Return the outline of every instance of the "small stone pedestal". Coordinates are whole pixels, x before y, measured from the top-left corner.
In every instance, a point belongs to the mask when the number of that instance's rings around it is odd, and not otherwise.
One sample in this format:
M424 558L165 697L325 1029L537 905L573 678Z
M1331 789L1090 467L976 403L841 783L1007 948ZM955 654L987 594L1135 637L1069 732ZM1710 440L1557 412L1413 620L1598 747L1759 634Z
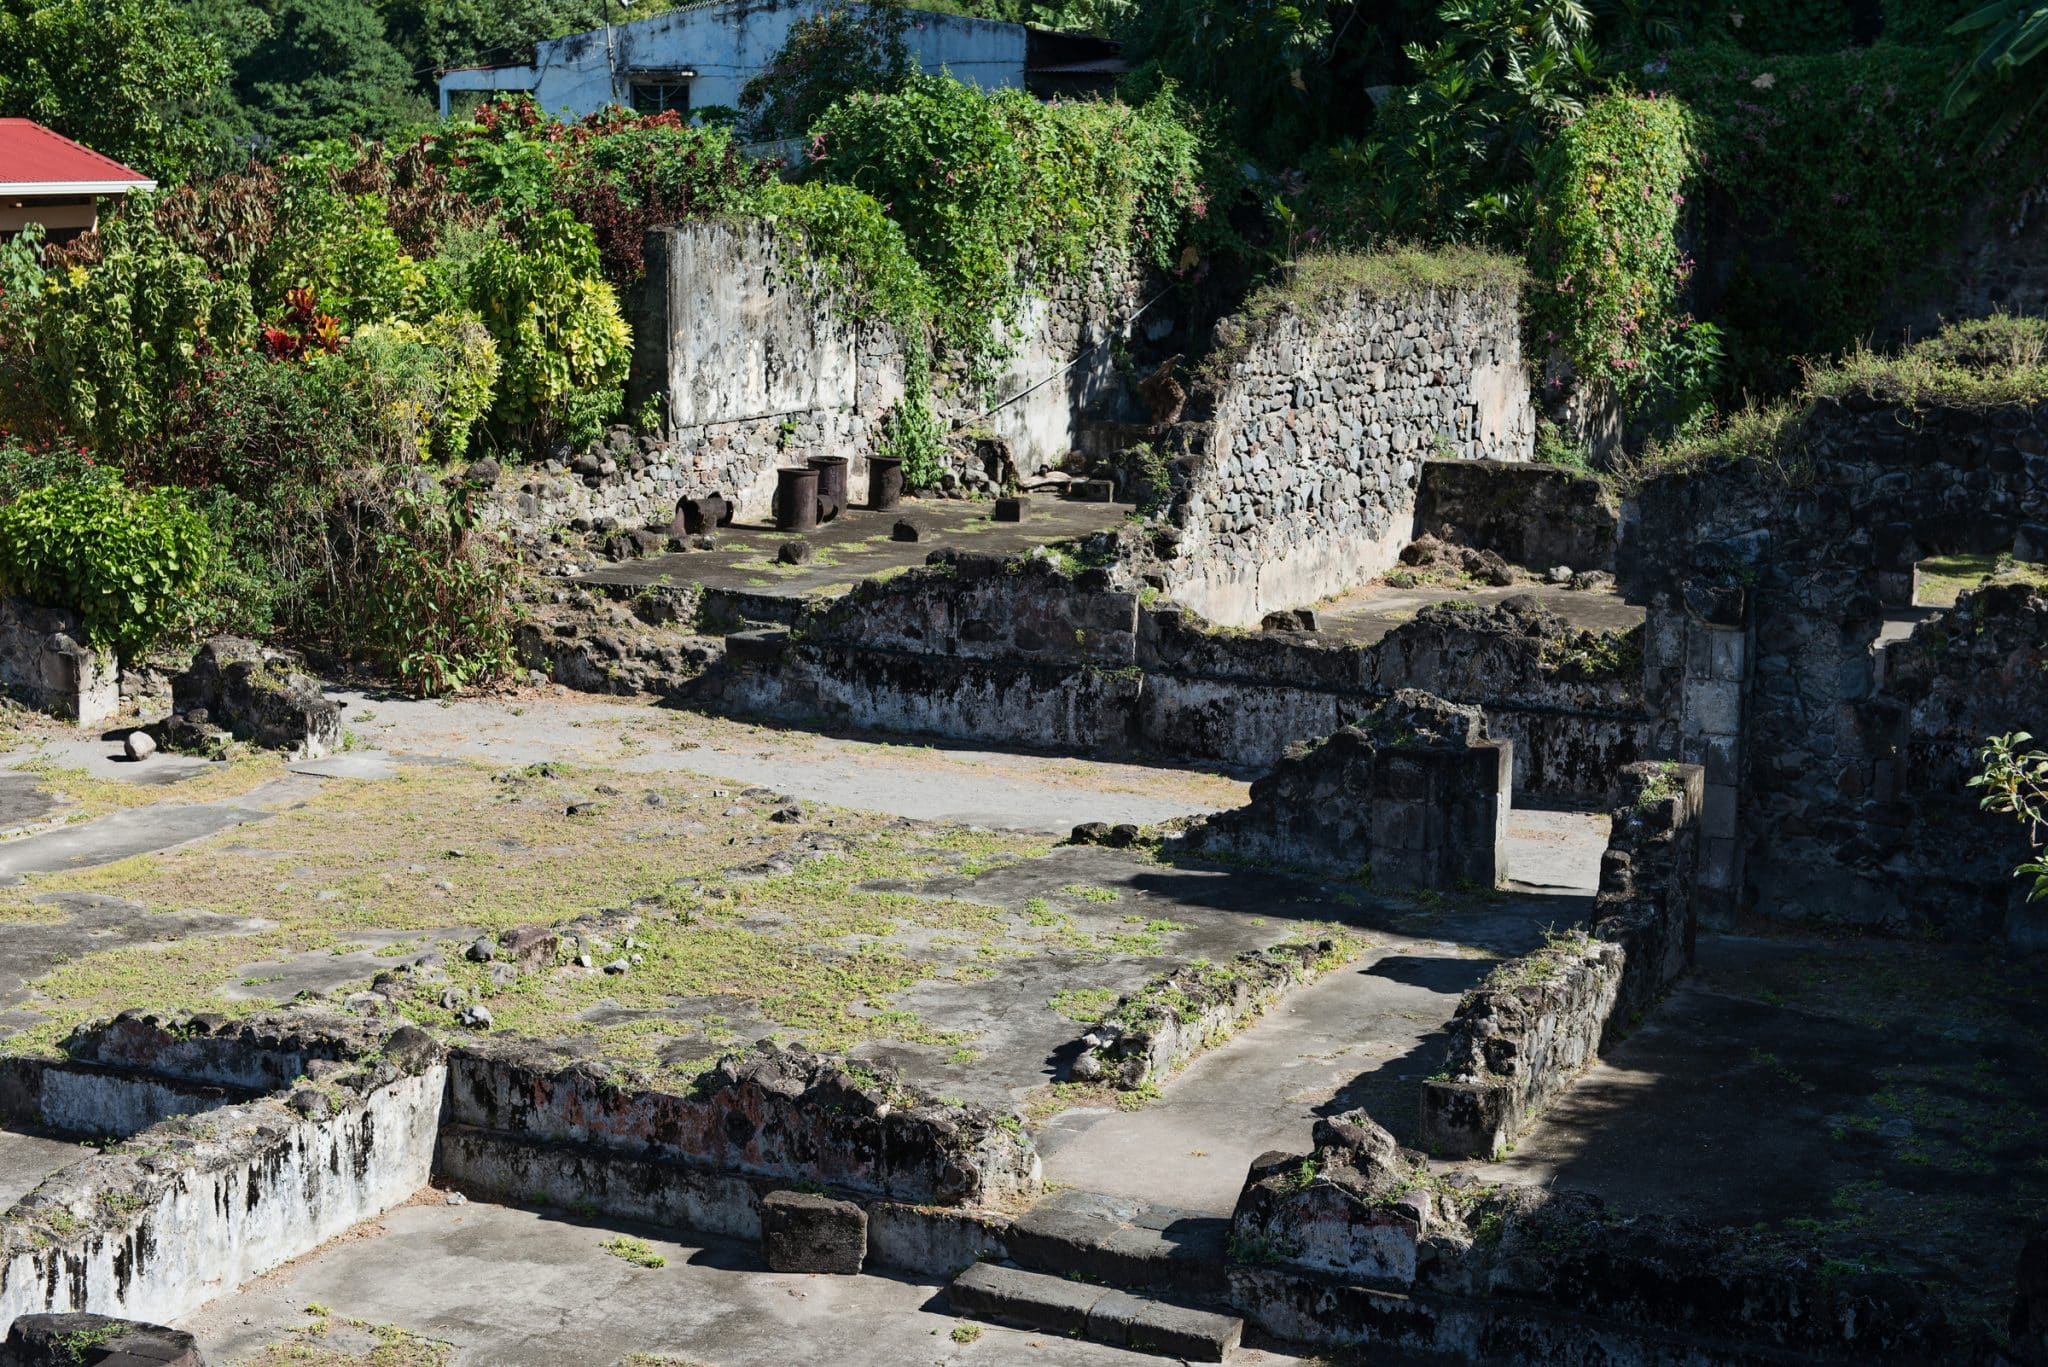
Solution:
M763 1256L770 1269L777 1272L806 1272L856 1275L861 1272L867 1249L867 1215L857 1204L804 1193L777 1190L763 1200L761 1210Z

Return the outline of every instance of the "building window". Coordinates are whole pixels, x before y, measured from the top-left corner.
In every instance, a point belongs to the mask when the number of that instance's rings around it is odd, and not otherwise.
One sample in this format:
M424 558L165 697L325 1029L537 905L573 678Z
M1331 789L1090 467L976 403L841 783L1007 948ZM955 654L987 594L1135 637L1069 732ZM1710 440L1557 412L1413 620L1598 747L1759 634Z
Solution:
M672 110L686 114L689 110L689 80L635 80L631 86L632 109L641 114L656 114Z

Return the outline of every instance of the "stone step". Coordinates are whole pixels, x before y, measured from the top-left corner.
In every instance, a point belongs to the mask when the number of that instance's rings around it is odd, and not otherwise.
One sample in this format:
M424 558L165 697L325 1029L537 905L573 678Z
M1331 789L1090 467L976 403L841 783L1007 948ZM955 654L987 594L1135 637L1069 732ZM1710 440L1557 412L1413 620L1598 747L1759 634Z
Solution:
M1116 1288L1100 1286L1003 1264L977 1263L958 1276L949 1287L948 1298L953 1312L1188 1361L1222 1362L1240 1343L1245 1323L1237 1317L1147 1299Z
M1004 1237L1011 1261L1024 1268L1125 1288L1168 1291L1195 1298L1220 1297L1228 1291L1227 1260L1228 1221L1125 1198L1068 1190L1049 1194L1018 1218Z

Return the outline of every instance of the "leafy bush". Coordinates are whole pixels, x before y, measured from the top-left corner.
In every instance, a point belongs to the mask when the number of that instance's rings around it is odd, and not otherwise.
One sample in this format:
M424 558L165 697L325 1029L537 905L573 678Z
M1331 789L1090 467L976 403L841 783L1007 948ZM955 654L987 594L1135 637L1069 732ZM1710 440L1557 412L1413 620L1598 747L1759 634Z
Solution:
M795 184L776 182L766 187L759 202L762 218L774 228L790 268L817 268L825 284L839 295L851 319L882 318L906 332L923 327L932 307L932 290L908 247L901 229L872 197L849 186L818 182Z
M112 472L94 472L27 490L0 507L0 587L32 601L76 610L89 642L130 658L192 620L217 556L211 528L178 491L131 491Z
M487 243L470 272L474 303L498 346L502 366L492 420L501 432L531 442L591 440L623 402L622 386L630 358L630 336L611 286L600 276L598 253L592 231L562 210L551 210L524 223L518 241L500 238Z
M1026 173L1018 146L996 101L950 78L916 77L898 95L854 95L831 109L813 130L819 147L818 170L830 179L859 188L884 204L930 281L937 306L934 317L945 340L970 350L993 346L992 327L1014 316L1016 256L1027 240L1029 220L1018 212Z
M372 419L361 394L349 385L349 370L328 357L302 364L273 360L259 353L243 352L218 360L206 370L184 411L182 429L174 439L136 462L153 476L196 488L227 487L252 500L267 501L292 485L321 486L366 446Z
M1680 210L1692 165L1689 112L1676 100L1614 95L1602 100L1552 138L1539 163L1540 196L1530 253L1541 280L1532 297L1532 316L1544 343L1566 356L1583 382L1637 399L1660 380L1671 387L1666 403L1702 393L1698 346L1715 338L1695 331L1676 305L1693 265L1679 247Z
M1018 91L985 94L949 78L919 76L894 95L856 94L835 105L813 128L813 171L826 179L860 189L881 203L928 280L939 339L967 353L982 377L1003 351L1002 332L1017 317L1026 262L1046 270L1074 270L1127 256L1137 240L1157 266L1170 264L1187 219L1203 205L1196 138L1170 94L1140 109L1083 101L1043 105Z
M29 490L38 489L54 483L86 477L100 469L84 449L68 444L34 443L0 433L0 502L10 500Z
M1765 59L1722 42L1671 51L1655 84L1681 98L1692 111L1701 188L1712 226L1727 232L1710 312L1728 340L1729 388L1754 393L1782 391L1798 382L1796 358L1842 352L1868 333L1884 314L1945 281L1944 256L1978 203L1998 203L2048 170L2048 137L2021 136L2002 159L1974 160L1979 138L1968 123L1940 118L1943 89L1954 60L1951 53L1881 44L1866 48Z
M400 321L372 325L356 334L341 355L368 397L370 409L389 438L389 454L402 458L461 458L468 446L473 426L491 406L500 365L496 342L475 313L445 311L422 324Z
M759 73L747 82L739 97L748 135L758 141L802 135L835 103L854 93L892 93L902 88L913 68L904 36L909 22L903 10L890 0L855 8L845 0L835 0L828 8L796 19L782 45Z
M292 157L280 163L280 195L275 219L289 230L277 235L251 280L257 311L268 315L283 305L292 289L308 289L350 330L380 320L409 317L424 309L429 288L429 272L406 251L388 220L386 203L374 194L347 194L336 184L342 164L355 160L347 148L330 146L315 154Z
M97 262L50 271L36 303L33 373L44 406L64 430L90 439L95 448L119 457L165 437L174 429L185 398L202 375L206 352L248 345L254 331L247 286L213 278L202 260L177 246L157 225L146 202L103 223L97 237Z
M644 272L643 243L648 228L740 211L774 178L769 165L744 158L727 128L691 126L673 111L643 117L612 107L570 124L547 119L528 97L516 97L481 105L470 123L427 139L427 157L447 176L451 187L474 201L495 201L509 222L556 207L564 208L595 233L606 278L621 289L637 281Z
M359 589L349 597L356 609L350 621L350 642L372 663L421 696L435 696L494 681L512 669L512 567L484 539L472 536L450 519L448 509L416 494L404 494L392 505L381 526L370 531Z

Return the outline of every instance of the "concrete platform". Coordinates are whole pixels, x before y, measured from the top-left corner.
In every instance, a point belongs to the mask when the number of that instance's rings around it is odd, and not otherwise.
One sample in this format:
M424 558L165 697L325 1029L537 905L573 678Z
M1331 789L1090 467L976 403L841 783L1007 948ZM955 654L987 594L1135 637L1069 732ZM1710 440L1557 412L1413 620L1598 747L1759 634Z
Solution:
M603 1251L616 1230L583 1221L480 1203L450 1207L428 1192L418 1204L401 1207L176 1325L196 1335L211 1362L245 1361L310 1322L303 1307L318 1302L336 1317L396 1326L452 1345L449 1367L609 1367L635 1355L720 1367L784 1367L792 1363L830 1363L853 1367L902 1367L906 1364L1027 1363L1050 1367L1109 1367L1160 1362L1157 1357L1050 1333L964 1324L949 1312L940 1284L872 1275L843 1276L767 1273L751 1246L715 1241L679 1242L659 1231L633 1230L668 1261L660 1268L642 1268ZM1237 1350L1229 1360L1250 1367L1279 1367L1302 1359L1254 1348Z
M1625 631L1645 621L1646 608L1629 603L1612 590L1573 590L1555 585L1535 584L1475 588L1428 585L1403 589L1374 583L1316 607L1321 633L1329 639L1371 646L1414 617L1424 606L1456 600L1488 607L1516 595L1532 595L1576 628L1604 631Z
M90 1151L74 1140L66 1140L0 1128L0 1211L6 1210L38 1186L49 1176L88 1155Z
M790 605L842 595L863 579L922 565L933 551L950 547L1009 556L1055 541L1084 536L1115 526L1135 511L1133 505L1071 501L1036 493L1022 522L994 522L991 503L963 500L909 500L887 513L855 508L802 537L813 547L813 559L799 567L779 563L776 553L795 536L765 524L739 523L717 530L715 550L678 552L604 566L575 581L595 589L627 593L677 586L695 586L741 605L746 616L762 620L783 620L780 616L749 607L749 600L770 600ZM892 540L892 527L905 518L922 524L926 534L915 543Z

